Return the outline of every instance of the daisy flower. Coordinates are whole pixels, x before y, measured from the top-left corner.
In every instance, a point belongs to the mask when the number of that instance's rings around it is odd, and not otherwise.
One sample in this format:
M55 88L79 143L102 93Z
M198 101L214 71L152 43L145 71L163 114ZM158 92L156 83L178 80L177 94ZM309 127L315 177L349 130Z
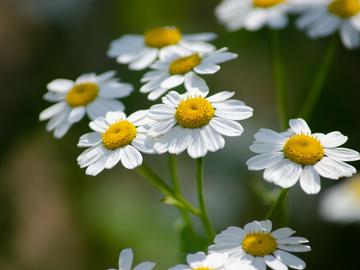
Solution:
M198 252L196 253L187 255L187 265L183 264L177 265L168 269L169 270L224 270L225 264L227 263L228 259L226 254L218 253L214 253L207 255L203 252Z
M122 102L115 99L125 97L132 93L133 87L129 84L125 83L121 83L115 77L115 72L111 71L97 76L95 73L83 74L74 81L63 79L55 79L47 85L48 92L42 97L47 101L57 103L41 112L39 117L40 121L49 120L46 128L49 132L53 130L55 138L60 138L64 136L72 125L80 120L87 114L90 119L96 119L97 117L104 116L107 111L114 110L124 110L124 106Z
M284 270L289 268L298 269L304 269L306 265L304 261L289 252L307 252L311 250L310 246L302 245L309 241L302 237L293 237L294 231L289 228L282 228L272 231L272 224L269 219L264 221L254 221L245 225L244 229L238 227L230 226L215 237L214 244L209 247L209 252L213 252L224 253L228 255L230 259L235 259L241 262L246 261L250 263L255 269L261 270L265 270L267 266L275 270Z
M318 0L313 3L309 4L307 9L304 13L297 21L298 28L305 30L308 36L314 39L331 35L337 31L339 31L342 42L346 48L351 49L356 48L360 46L360 0Z
M139 151L146 153L154 153L153 148L151 146L151 139L146 136L146 130L143 126L148 123L147 116L147 111L142 110L134 113L127 117L122 111L112 112L108 112L105 117L101 117L94 120L89 125L94 132L88 133L80 137L78 147L90 147L77 158L78 163L81 168L87 167L85 174L95 176L105 169L112 169L120 160L125 168L132 169L142 164L142 156Z
M205 41L210 41L216 38L215 33L203 33L187 35L181 33L181 31L176 27L168 26L166 27L158 27L146 31L144 35L126 35L112 42L108 51L108 56L114 58L121 64L129 64L129 68L133 70L141 70L150 66L157 58L160 52L166 47L174 45L198 52L207 52L212 51L216 48Z
M118 264L119 262L119 267L118 269L112 268L107 270L131 270L132 268L133 257L133 253L131 249L123 249L120 254ZM150 270L154 268L155 264L155 263L147 261L142 263L141 263L134 267L133 269L140 270Z
M158 98L170 89L174 88L184 83L196 84L199 90L205 93L209 90L205 80L198 76L197 74L213 74L220 70L219 64L236 58L238 54L227 52L227 47L216 51L203 54L172 46L162 51L159 56L160 60L154 63L151 67L153 70L146 73L140 82L146 83L140 88L140 92L145 93L149 93L148 97L150 100L154 100Z
M181 95L173 90L162 98L163 103L151 106L148 117L153 120L149 127L148 136L156 138L154 145L154 149L159 153L168 152L174 154L181 154L186 148L189 155L193 158L197 158L205 156L208 151L214 152L224 147L225 143L223 136L240 136L243 131L243 127L236 121L245 119L251 117L253 113L253 109L247 106L241 101L230 99L234 94L234 92L221 92L206 98L207 94L197 90L196 85L187 85L188 92Z
M299 179L302 189L308 194L315 194L319 192L321 188L320 183L320 176L331 179L338 179L341 177L349 177L356 173L356 169L352 166L344 162L359 160L360 156L358 152L347 148L342 148L338 147L346 142L348 138L337 131L326 134L318 133L312 134L310 129L306 122L302 119L293 119L289 121L290 129L286 132L280 133L267 129L260 129L255 135L255 142L250 146L250 150L258 154L247 161L249 170L264 170L264 179L283 188L288 188L296 184Z
M343 223L360 222L360 176L358 175L350 180L342 183L326 190L322 197L320 201L320 212L323 217L331 221Z
M220 22L226 25L227 29L230 31L235 31L241 29L245 29L249 31L255 31L265 26L267 26L273 29L281 29L286 27L288 23L288 13L292 7L291 2L294 0L223 0L221 4L216 8L215 12Z

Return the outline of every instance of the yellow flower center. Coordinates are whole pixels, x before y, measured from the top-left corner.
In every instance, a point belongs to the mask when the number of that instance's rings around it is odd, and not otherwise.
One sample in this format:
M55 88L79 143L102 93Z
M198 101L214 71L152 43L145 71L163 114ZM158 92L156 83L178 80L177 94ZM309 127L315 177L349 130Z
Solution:
M319 140L312 136L303 134L298 134L289 138L285 144L283 150L285 157L296 163L303 165L313 165L323 158L324 154L324 150Z
M181 39L181 33L178 28L174 27L158 27L149 30L145 32L144 42L148 47L157 48L161 48L166 46L173 45L177 44Z
M212 105L209 101L202 97L190 97L181 101L177 107L175 116L177 121L181 127L194 129L195 128L200 128L208 124L213 117L215 110Z
M74 85L72 89L68 92L66 96L66 100L70 107L75 107L84 106L90 103L95 100L98 95L99 89L98 85L95 83L90 82L86 83L81 83Z
M354 16L360 12L360 1L358 0L333 0L328 7L328 10L332 13L340 17L346 18Z
M255 7L268 8L279 4L285 1L286 0L253 0L253 4Z
M184 74L190 71L195 67L201 63L201 56L200 58L199 54L196 53L189 56L183 57L173 61L170 65L169 70L170 74L174 75L175 74Z
M277 243L273 236L269 233L262 232L258 232L256 233L249 233L244 239L242 243L242 248L248 253L253 256L265 256L270 254L274 252L277 248Z
M115 123L110 126L102 136L102 141L104 146L108 149L112 150L123 147L130 144L136 136L137 132L136 128L133 124L126 120L122 120L120 121Z

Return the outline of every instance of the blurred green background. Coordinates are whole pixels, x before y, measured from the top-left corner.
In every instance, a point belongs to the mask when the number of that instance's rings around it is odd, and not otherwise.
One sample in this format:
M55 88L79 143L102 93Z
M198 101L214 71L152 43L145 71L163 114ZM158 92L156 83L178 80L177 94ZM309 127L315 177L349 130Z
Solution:
M246 130L242 137L227 139L225 149L206 157L206 194L210 213L218 232L231 224L241 226L254 219L261 219L269 207L266 201L257 195L258 191L276 192L273 186L265 184L260 173L246 171L245 161L252 155L248 149L254 133L261 127L278 129L274 93L269 33L267 29L252 33L244 31L229 33L216 21L213 10L220 1L210 0L127 0L0 0L0 121L1 125L0 156L0 269L13 270L81 270L105 269L117 265L118 252L123 248L132 247L135 253L135 261L152 260L158 263L157 269L164 269L177 263L179 240L174 230L179 221L177 211L161 203L161 195L136 174L119 166L96 177L87 177L76 163L76 158L82 150L75 147L79 136L88 131L87 119L73 127L64 139L58 141L45 131L45 124L37 122L40 111L50 105L42 100L48 82L57 77L73 79L84 72L116 70L123 81L133 83L136 90L142 85L138 82L144 72L132 72L105 56L110 41L126 33L142 33L151 26L176 25L187 33L214 31L220 36L214 43L220 47L225 46L240 55L237 60L224 64L221 71L207 79L213 91L227 90L236 91L236 96L255 109L254 117L242 122ZM358 270L360 228L357 224L337 225L322 220L318 211L318 196L306 196L297 185L290 193L290 224L300 235L311 239L312 253L299 255L308 263L308 269L339 269ZM350 137L347 147L360 150L359 106L360 94L359 66L360 50L349 51L340 46L323 93L310 120L313 131L327 132L339 130ZM285 79L289 96L288 104L291 116L295 117L320 63L329 40L311 41L301 32L297 31L292 25L280 33L286 67ZM194 164L185 154L179 158L183 186L188 197L195 203ZM125 100L127 113L150 106L145 96L136 92ZM144 159L167 178L166 157L148 156ZM323 180L323 190L336 182Z

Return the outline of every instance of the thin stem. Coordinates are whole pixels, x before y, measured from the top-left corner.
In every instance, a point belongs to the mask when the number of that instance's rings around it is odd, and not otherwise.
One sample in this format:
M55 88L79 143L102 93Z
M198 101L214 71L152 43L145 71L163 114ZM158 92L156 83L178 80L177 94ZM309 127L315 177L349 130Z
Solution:
M201 215L200 217L208 237L208 241L211 242L213 239L215 235L215 231L208 215L206 207L203 189L203 174L204 176L203 167L203 158L200 158L196 159L196 170L197 188L199 204Z
M137 168L137 172L140 174L146 179L153 185L160 190L163 194L168 196L176 200L187 210L193 214L197 216L201 216L201 212L196 208L191 205L184 197L179 194L177 194L167 185L165 181L164 181L148 166L143 163L142 165Z
M283 189L279 195L276 201L268 212L265 217L265 219L269 219L271 220L279 209L289 190L290 189Z
M171 154L169 156L169 164L172 182L173 183L174 191L177 195L181 195L182 193L177 171L176 156ZM182 218L184 222L193 233L194 231L191 220L187 211L183 209L180 208L179 211Z
M309 118L320 95L324 87L325 82L331 66L334 61L338 42L337 40L337 36L334 36L333 39L328 46L326 50L325 55L318 71L309 92L301 109L299 115L305 119Z
M287 125L288 118L287 105L287 98L285 86L284 81L284 74L283 63L281 54L281 50L279 34L276 30L272 30L272 42L273 56L274 76L276 92L276 98L278 114L279 119L280 123L281 129L286 129Z

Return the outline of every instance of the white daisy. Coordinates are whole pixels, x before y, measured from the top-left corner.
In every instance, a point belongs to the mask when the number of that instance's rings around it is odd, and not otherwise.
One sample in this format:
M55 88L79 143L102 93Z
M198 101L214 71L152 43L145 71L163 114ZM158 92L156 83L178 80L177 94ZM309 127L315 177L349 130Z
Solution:
M296 184L299 179L302 189L308 194L315 194L319 192L321 188L320 183L320 176L331 179L338 179L341 177L349 177L356 173L356 169L352 166L344 162L359 160L360 156L358 152L347 148L342 148L338 147L346 142L348 138L337 131L326 134L318 133L312 134L310 129L307 124L303 119L293 119L289 121L290 129L286 132L280 133L267 129L260 129L255 135L255 142L249 147L252 151L259 154L248 160L247 163L249 170L264 170L264 179L283 188L288 188Z
M247 106L241 101L230 99L234 94L234 92L221 92L206 98L207 94L197 90L196 85L187 85L188 92L181 95L173 90L162 98L163 104L153 105L149 111L149 118L154 119L149 128L148 136L157 138L153 148L159 153L170 152L168 153L179 154L186 149L189 155L193 158L198 158L206 155L207 151L214 152L224 147L225 143L223 136L240 136L243 131L243 127L235 120L242 120L251 117L253 113L253 109Z
M215 33L203 33L187 35L182 34L177 27L158 27L146 31L144 35L126 35L112 42L108 51L108 56L111 57L116 58L118 63L125 64L129 64L129 68L133 70L141 70L146 68L152 64L157 58L160 52L165 48L172 45L178 46L197 52L207 52L212 51L216 48L205 41L210 41L216 38Z
M209 90L205 80L198 76L197 74L213 74L220 70L219 64L236 58L237 54L227 52L227 48L223 48L214 52L204 53L193 52L176 46L172 46L165 49L160 53L159 58L160 60L154 63L151 67L153 70L146 73L140 82L146 83L140 88L140 92L145 93L149 93L148 97L150 100L154 100L158 98L170 89L174 88L184 83L195 84L200 91L207 93Z
M147 111L142 110L134 113L127 117L122 111L112 112L108 112L105 117L100 117L89 123L89 127L95 131L81 136L77 147L90 147L77 158L78 163L81 168L87 167L85 174L95 176L105 169L111 169L120 161L127 169L132 169L142 164L142 156L139 151L146 153L154 153L152 146L151 139L146 136L146 130L143 125L148 124L147 115Z
M292 4L293 0L223 0L221 4L216 8L215 12L220 22L226 25L226 26L229 31L235 31L241 29L245 29L251 31L255 31L265 26L267 26L273 29L281 29L286 27L288 23L288 14L293 7Z
M133 257L133 253L131 249L123 249L120 254L118 264L119 262L119 267L118 269L112 268L107 270L130 270L132 269ZM134 267L133 269L136 270L150 270L154 268L155 264L155 263L147 261L142 263L141 263Z
M339 31L341 39L345 47L349 49L360 47L360 0L318 0L308 5L308 7L304 13L297 21L298 28L305 30L308 36L314 39L331 35L337 31Z
M57 103L41 112L39 118L41 121L46 120L50 120L45 128L49 131L54 131L54 136L57 138L64 136L71 126L82 119L86 113L90 119L96 119L97 117L104 116L107 111L114 110L123 111L124 107L123 103L115 99L128 96L132 92L133 88L129 83L121 83L115 77L115 72L111 71L97 76L95 73L84 74L77 78L75 82L67 79L58 79L54 80L47 85L48 92L43 96L46 101Z
M224 270L225 268L226 263L228 262L228 258L226 254L218 253L214 253L207 255L203 252L198 252L196 253L187 255L187 265L183 264L180 264L173 267L169 268L169 270Z
M293 237L294 231L289 228L282 228L272 231L272 224L270 220L265 221L254 221L245 225L244 229L238 227L230 226L215 237L214 244L209 247L209 252L219 252L227 254L230 259L236 259L241 262L246 261L250 263L255 269L262 270L266 270L266 265L275 270L285 270L289 267L295 269L304 269L306 265L304 261L288 252L306 252L311 250L310 246L302 245L309 241L302 237Z
M350 180L342 183L326 190L321 199L320 204L320 212L322 216L328 220L336 222L345 223L360 222L360 176L358 175Z

